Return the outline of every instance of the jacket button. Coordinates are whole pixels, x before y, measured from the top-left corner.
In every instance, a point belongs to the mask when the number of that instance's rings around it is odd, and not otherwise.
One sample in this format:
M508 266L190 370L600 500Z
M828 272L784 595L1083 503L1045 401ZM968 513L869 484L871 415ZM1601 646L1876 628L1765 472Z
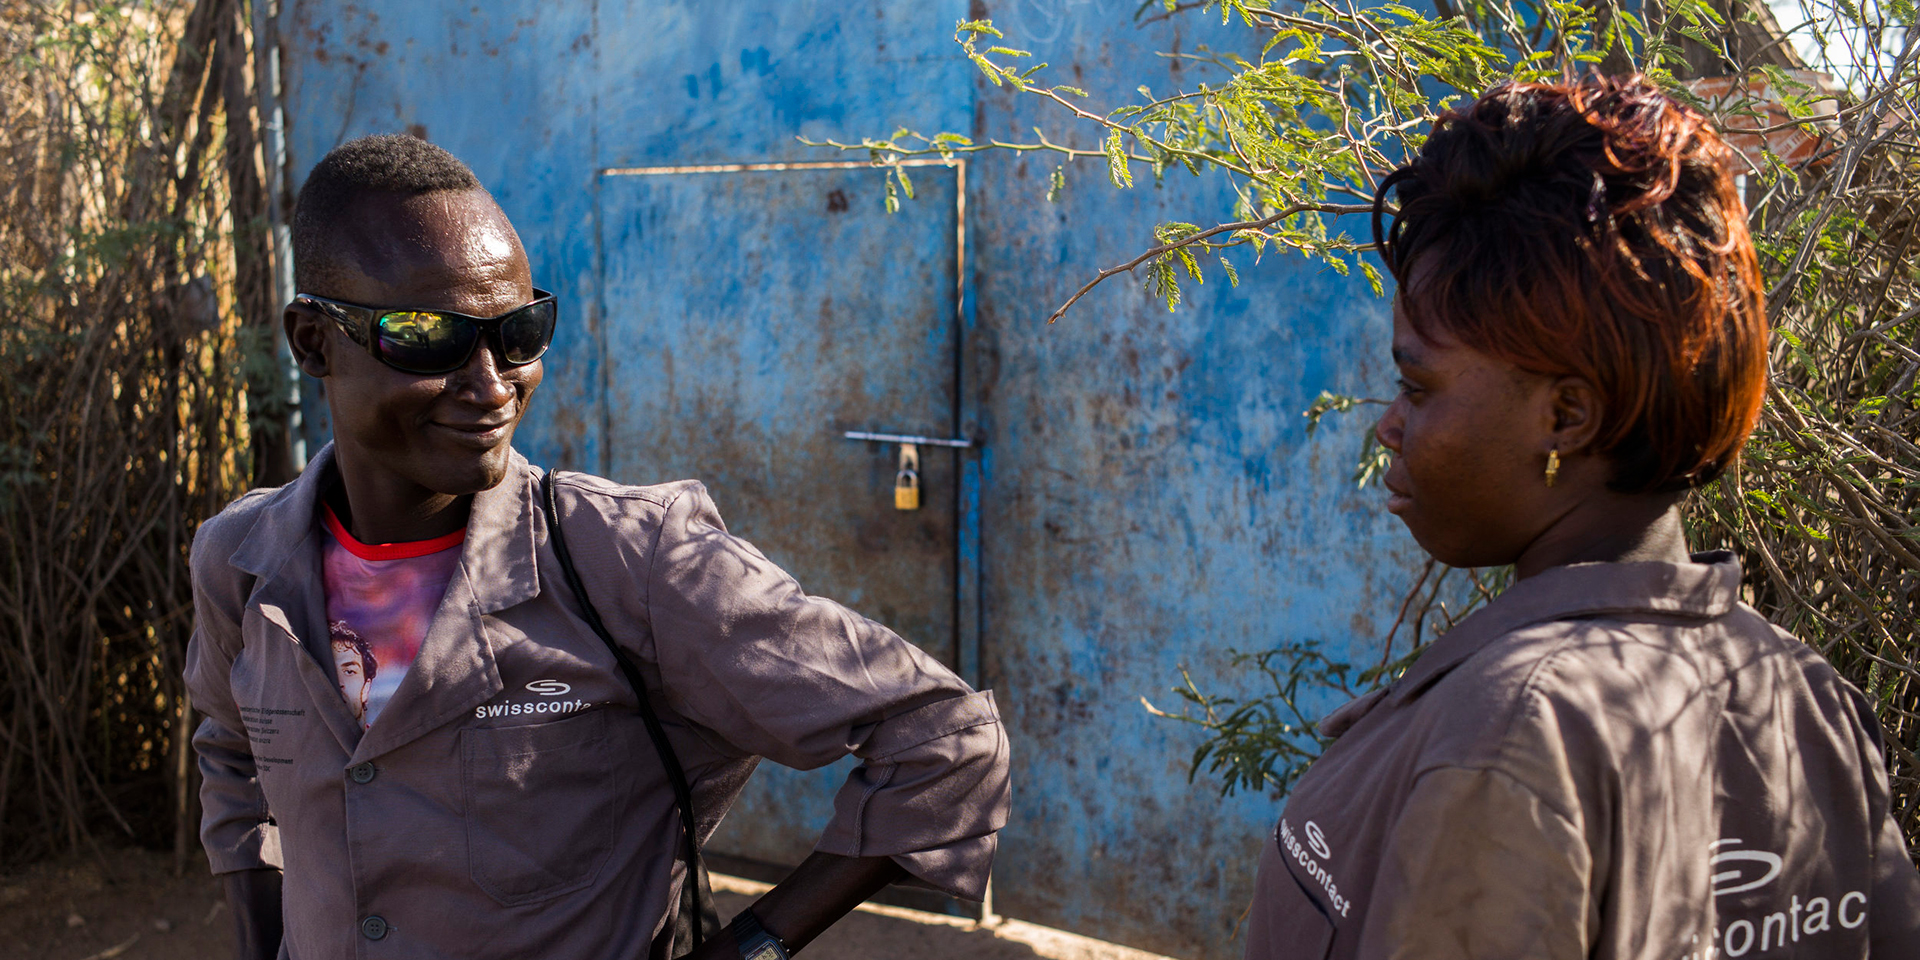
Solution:
M366 917L359 926L364 937L370 940L379 940L385 937L389 930L389 925L382 917L376 915Z
M362 762L349 768L348 773L352 780L358 784L366 784L376 777L376 767L370 762ZM370 918L369 922L380 918ZM375 935L373 939L379 939Z

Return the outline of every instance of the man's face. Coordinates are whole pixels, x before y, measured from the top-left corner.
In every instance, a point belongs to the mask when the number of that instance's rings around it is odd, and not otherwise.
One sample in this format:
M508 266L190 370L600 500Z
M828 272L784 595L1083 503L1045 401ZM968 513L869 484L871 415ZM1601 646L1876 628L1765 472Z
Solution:
M324 347L324 376L339 464L358 484L376 484L398 500L426 494L465 495L494 487L505 477L513 432L543 374L540 362L507 369L487 338L463 368L447 374L422 376L391 369L323 320L313 343ZM374 196L361 199L341 236L340 269L329 277L327 290L301 291L366 306L442 309L480 317L494 317L529 303L534 296L528 264L511 224L484 191L474 190L403 198Z

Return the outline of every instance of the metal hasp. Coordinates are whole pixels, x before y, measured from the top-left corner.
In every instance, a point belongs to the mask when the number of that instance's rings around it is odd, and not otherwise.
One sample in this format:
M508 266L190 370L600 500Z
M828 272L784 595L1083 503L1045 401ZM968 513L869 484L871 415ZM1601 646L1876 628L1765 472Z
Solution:
M964 438L938 438L923 436L876 433L857 431L846 431L843 437L853 440L935 446L964 449L975 446L973 440Z
M921 498L919 445L924 445L963 449L974 447L972 439L958 438L939 438L914 435L878 433L860 431L846 431L843 435L848 439L871 442L896 443L900 445L898 470L895 477L894 494L895 509L903 511L920 510Z

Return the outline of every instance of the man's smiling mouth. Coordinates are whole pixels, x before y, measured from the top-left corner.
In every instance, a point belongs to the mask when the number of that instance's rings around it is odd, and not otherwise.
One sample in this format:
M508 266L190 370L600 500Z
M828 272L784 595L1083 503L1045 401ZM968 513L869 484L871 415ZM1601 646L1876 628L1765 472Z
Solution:
M484 421L461 423L434 421L432 425L450 433L460 440L480 446L489 447L503 439L510 432L515 421L511 417L494 421Z

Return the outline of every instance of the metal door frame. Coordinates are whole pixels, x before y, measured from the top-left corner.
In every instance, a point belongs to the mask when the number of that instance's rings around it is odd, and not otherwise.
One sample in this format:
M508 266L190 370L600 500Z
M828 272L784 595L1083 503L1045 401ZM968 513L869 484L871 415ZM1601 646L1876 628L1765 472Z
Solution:
M891 166L920 168L943 167L955 172L955 307L953 353L955 393L951 426L952 436L972 438L972 448L955 450L958 463L955 498L956 524L954 608L956 672L977 689L984 688L980 583L981 563L981 487L984 438L967 433L967 426L978 423L979 408L965 377L967 336L974 322L973 284L967 270L967 221L968 161L960 157L949 158L902 158L890 164L855 161L771 162L600 168L595 185L596 193L606 177L796 172L815 170L873 169L881 172ZM604 438L612 436L606 406L610 384L601 384L603 412L602 474L609 472L610 447ZM600 251L596 271L603 287L606 266L600 202L596 196L596 246ZM601 355L608 355L606 323L599 328Z

